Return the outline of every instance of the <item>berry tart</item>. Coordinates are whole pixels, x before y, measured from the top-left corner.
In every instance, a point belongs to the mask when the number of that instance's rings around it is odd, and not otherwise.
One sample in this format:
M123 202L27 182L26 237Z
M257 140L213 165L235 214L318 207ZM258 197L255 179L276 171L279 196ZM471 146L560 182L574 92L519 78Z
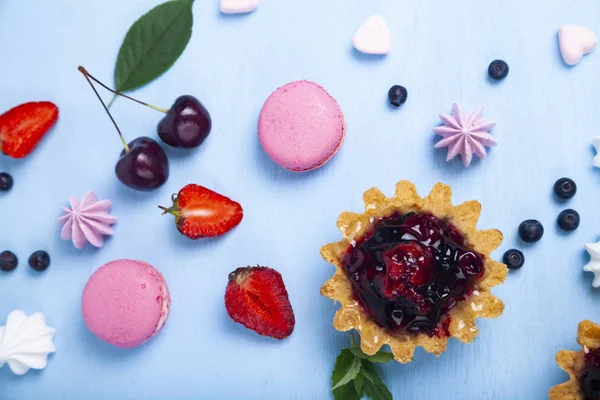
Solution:
M570 377L569 381L554 387L549 391L549 396L550 400L595 400L600 399L600 326L588 320L584 320L578 326L577 343L582 346L582 351L570 351L566 350L557 352L556 359L559 367L568 373Z
M451 204L451 187L438 183L426 198L419 197L413 184L407 181L397 183L395 195L389 199L375 187L364 193L365 212L361 214L345 212L340 215L337 225L343 236L341 241L325 245L321 250L322 257L336 267L336 273L321 288L321 295L342 303L334 318L334 327L340 331L356 330L361 335L361 347L364 353L372 356L384 345L389 345L397 362L410 363L416 347L421 346L428 352L439 355L446 350L449 336L466 343L472 342L479 333L474 320L479 317L494 318L502 315L504 304L490 293L490 288L504 282L508 271L505 265L490 258L490 253L501 244L503 237L499 230L478 231L476 227L482 206L476 201L469 201L457 206Z

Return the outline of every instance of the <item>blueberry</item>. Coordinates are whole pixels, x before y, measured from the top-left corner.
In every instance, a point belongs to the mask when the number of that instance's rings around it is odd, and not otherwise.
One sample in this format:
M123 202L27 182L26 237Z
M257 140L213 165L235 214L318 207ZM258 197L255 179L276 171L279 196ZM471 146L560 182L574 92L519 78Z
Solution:
M561 212L558 217L557 221L559 226L561 230L569 232L573 231L577 229L580 223L580 217L578 212L572 209L568 209Z
M396 107L398 107L406 102L408 94L406 88L402 86L398 85L393 85L388 92L388 96L390 103Z
M518 233L521 239L525 242L529 243L533 243L539 241L542 237L544 232L544 228L540 222L536 220L526 220L520 224L518 229Z
M507 77L509 70L509 66L505 61L501 60L495 60L489 65L488 72L491 79L496 80L501 80Z
M569 199L575 196L577 191L577 187L575 183L572 179L568 178L561 178L555 182L554 187L554 191L557 197L561 199Z
M18 259L15 254L9 251L5 251L1 253L0 254L0 270L5 271L7 272L12 271L17 268L18 263Z
M13 180L12 176L7 173L0 173L0 192L5 192L10 191L13 186Z
M503 262L507 265L508 269L515 270L520 269L524 264L525 260L524 256L522 252L516 249L510 249L504 253Z
M28 261L31 268L39 272L46 270L50 264L50 258L47 252L40 250L35 252L30 256Z

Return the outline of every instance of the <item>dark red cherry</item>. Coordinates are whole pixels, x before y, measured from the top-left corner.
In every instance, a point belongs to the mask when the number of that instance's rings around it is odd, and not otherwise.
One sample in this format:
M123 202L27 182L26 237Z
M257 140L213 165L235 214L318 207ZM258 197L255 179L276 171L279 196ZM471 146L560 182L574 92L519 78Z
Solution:
M135 190L142 191L150 191L156 189L161 186L167 181L169 174L169 164L167 156L161 146L154 140L148 137L139 137L127 144L125 139L116 122L112 116L109 109L97 91L92 81L96 82L103 87L117 95L123 96L154 109L161 111L167 111L142 102L112 90L88 73L84 67L80 66L77 68L85 77L113 124L118 133L124 148L116 165L115 170L116 176L124 185Z
M128 144L129 151L123 150L116 165L115 172L119 180L128 187L140 191L151 191L160 187L166 182L169 176L169 164L168 159L163 149L155 140L148 137L139 137Z
M200 101L194 97L189 95L184 95L177 98L165 117L159 123L157 127L158 135L164 142L173 147L192 148L199 146L207 138L211 131L212 123L210 115L208 111Z

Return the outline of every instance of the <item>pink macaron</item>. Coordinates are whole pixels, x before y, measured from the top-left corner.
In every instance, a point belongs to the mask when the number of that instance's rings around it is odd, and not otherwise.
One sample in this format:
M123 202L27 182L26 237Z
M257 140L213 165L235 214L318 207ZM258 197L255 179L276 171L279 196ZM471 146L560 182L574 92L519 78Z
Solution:
M321 86L313 82L302 80L289 83L279 88L269 96L261 111L258 124L258 136L263 149L272 160L283 168L297 172L309 171L320 167L327 163L337 152L342 145L345 135L345 122L343 114L337 101Z
M104 265L93 273L84 289L82 299L82 312L85 323L89 330L102 340L121 348L132 348L143 344L157 334L163 327L168 317L170 305L170 297L167 285L161 273L149 264L141 261L123 259L110 262Z

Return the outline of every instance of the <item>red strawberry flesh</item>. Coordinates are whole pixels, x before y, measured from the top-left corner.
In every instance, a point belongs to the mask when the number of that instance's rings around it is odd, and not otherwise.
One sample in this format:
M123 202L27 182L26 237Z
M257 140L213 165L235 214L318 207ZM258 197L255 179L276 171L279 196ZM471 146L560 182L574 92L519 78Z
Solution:
M406 281L413 285L421 285L430 280L433 274L433 270L432 266L433 256L428 248L422 246L416 242L404 242L383 253L383 261L386 265L389 277L395 281Z
M190 239L197 239L205 237L213 237L222 235L232 229L240 223L243 217L243 210L240 204L227 197L199 185L189 184L180 190L178 194L174 199L173 207L168 209L160 207L165 211L176 216L176 222L178 230Z
M230 274L225 296L225 303L228 314L233 320L262 335L280 339L287 338L293 332L295 324L295 318L281 274L272 268L258 266L239 268Z
M37 146L43 137L57 121L59 112L57 106L50 102L30 102L15 107L0 116L0 151L5 154L14 158L22 158L30 154Z

